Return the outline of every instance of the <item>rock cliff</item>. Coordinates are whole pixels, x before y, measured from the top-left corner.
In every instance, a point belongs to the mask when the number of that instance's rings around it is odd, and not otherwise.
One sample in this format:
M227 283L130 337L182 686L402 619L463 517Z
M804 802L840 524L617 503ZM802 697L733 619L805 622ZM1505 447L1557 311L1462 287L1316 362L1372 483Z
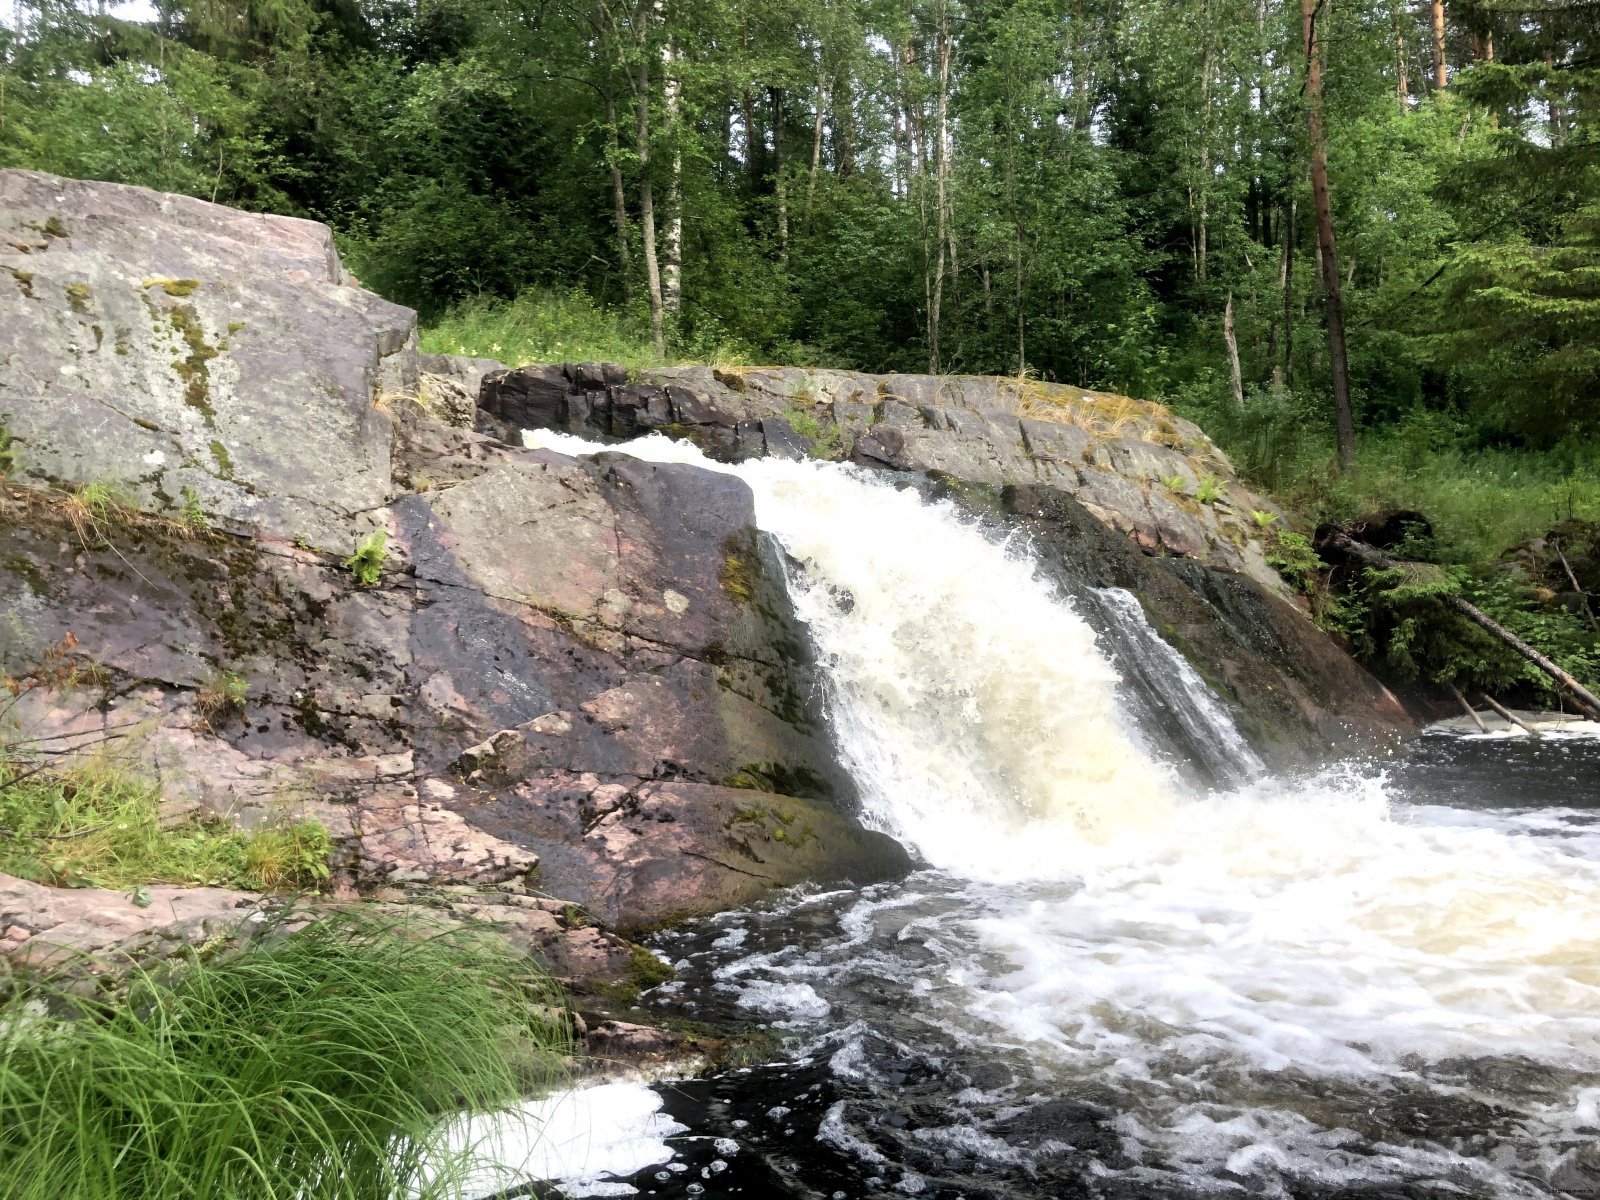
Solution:
M984 519L1027 534L1044 568L1074 592L1085 586L1126 588L1138 596L1152 625L1179 648L1234 709L1259 750L1281 767L1367 749L1412 724L1395 698L1299 610L1291 591L1266 559L1267 542L1287 519L1275 504L1253 493L1200 429L1156 404L1071 387L989 377L935 377L778 368L629 370L608 364L536 365L494 371L475 359L471 369L481 381L480 429L511 442L522 428L550 428L614 442L656 432L693 441L714 458L731 461L768 454L828 458L932 480L937 488Z
M324 228L126 188L0 171L0 424L12 437L0 509L0 675L23 681L52 649L69 645L76 670L7 704L12 731L54 754L108 750L160 781L171 808L199 807L245 825L286 816L319 818L336 838L339 885L382 894L443 885L545 895L623 931L746 902L770 888L810 879L880 880L909 866L901 847L850 820L851 792L817 712L808 651L741 482L699 469L534 453L435 421L418 397L413 315L347 284ZM619 942L572 948L596 934L584 921L547 931L544 913L536 947L577 975L625 972L629 953ZM33 889L0 890L0 931L11 950L72 923L40 919ZM346 560L367 544L367 580ZM222 680L240 701L215 703Z
M336 838L337 885L401 903L410 891L511 931L571 978L625 976L631 948L571 914L579 909L622 932L749 902L769 888L808 880L889 878L910 866L900 846L852 821L852 791L824 727L806 636L790 611L774 550L756 529L750 491L729 475L607 453L580 460L521 446L522 427L559 427L618 442L654 429L692 439L719 458L814 454L890 471L955 496L984 519L1029 530L1048 571L1136 591L1155 623L1235 702L1261 740L1300 758L1358 742L1405 720L1388 696L1294 608L1263 555L1255 513L1267 511L1198 429L1152 404L1028 382L807 371L683 369L636 373L594 363L508 370L482 360L418 359L412 314L352 286L323 227L130 188L0 170L0 424L11 438L0 499L0 676L37 683L36 664L65 647L75 668L8 701L9 732L55 756L110 751L160 781L172 809L202 809L247 826L284 815L317 817ZM37 887L0 881L0 951L46 957L53 939L105 946L156 936L127 912L90 937L78 915L48 912ZM198 929L255 899L220 893L196 908ZM114 896L79 905L103 917Z

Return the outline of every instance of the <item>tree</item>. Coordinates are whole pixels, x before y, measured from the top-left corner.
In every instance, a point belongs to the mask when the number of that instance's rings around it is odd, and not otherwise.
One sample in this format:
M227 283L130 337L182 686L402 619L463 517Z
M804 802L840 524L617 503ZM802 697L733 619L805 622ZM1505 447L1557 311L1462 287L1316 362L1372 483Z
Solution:
M1337 454L1340 469L1349 469L1355 458L1355 429L1351 403L1341 280L1328 178L1321 36L1318 28L1322 6L1320 0L1301 0L1306 62L1306 102L1310 151L1310 170L1315 207L1324 294L1336 424Z

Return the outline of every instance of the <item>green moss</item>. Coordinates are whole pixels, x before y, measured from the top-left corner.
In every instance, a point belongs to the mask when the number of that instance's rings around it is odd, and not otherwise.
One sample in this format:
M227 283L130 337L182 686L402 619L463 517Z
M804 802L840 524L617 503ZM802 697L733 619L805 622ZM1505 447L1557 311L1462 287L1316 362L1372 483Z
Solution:
M22 578L30 590L37 596L43 598L48 595L48 585L43 575L31 560L21 557L13 557L3 564L4 569Z
M723 543L724 558L720 575L720 581L726 594L737 603L748 604L754 600L760 580L760 567L750 540L745 536L734 534L727 537Z
M32 273L24 271L14 267L6 267L17 284L24 298L37 299L32 284L35 277Z
M231 482L234 477L234 466L230 455L225 445L219 440L212 440L208 446L212 457L217 466L220 477Z
M75 282L65 285L65 292L69 305L74 312L85 314L91 312L92 288L87 283Z
M173 367L185 386L185 403L201 413L209 426L214 422L215 413L210 396L209 362L220 353L219 349L206 341L203 327L195 310L190 305L175 305L166 316L172 328L179 336L188 352L186 356L173 362Z
M663 962L651 951L641 946L635 946L630 961L629 980L640 992L670 981L677 976L673 967Z
M188 297L201 286L200 281L192 279L170 279L162 281L160 285L167 295L177 298Z
M66 226L59 217L51 216L40 229L47 237L64 239L70 236Z

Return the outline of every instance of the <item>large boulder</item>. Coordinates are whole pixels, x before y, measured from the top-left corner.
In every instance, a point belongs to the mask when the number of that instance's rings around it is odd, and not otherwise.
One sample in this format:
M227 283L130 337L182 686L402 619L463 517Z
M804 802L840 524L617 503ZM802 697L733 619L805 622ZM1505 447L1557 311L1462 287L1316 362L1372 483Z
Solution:
M67 499L20 490L0 496L0 600L11 617L0 631L0 672L22 677L55 646L75 644L76 688L27 691L16 707L24 728L69 751L135 729L129 750L172 798L251 824L285 815L318 817L340 840L345 878L362 885L519 882L594 904L596 915L637 927L751 898L767 887L815 878L875 879L909 865L898 845L847 820L853 796L824 729L807 646L754 520L752 496L738 480L691 467L574 459L495 446L464 432L437 470L455 481L400 498L384 516L388 555L376 584L363 587L334 552L193 528L123 509L82 530ZM813 836L762 852L735 812L768 803L802 815ZM246 705L217 711L219 679L240 680ZM588 793L617 797L602 821L580 820ZM670 820L653 789L669 783L679 790Z
M326 227L309 221L250 213L135 187L78 181L7 169L0 174L0 422L14 437L23 477L72 485L109 484L150 511L179 512L187 505L281 536L344 545L356 515L381 507L391 498L389 399L415 389L415 314L348 283Z

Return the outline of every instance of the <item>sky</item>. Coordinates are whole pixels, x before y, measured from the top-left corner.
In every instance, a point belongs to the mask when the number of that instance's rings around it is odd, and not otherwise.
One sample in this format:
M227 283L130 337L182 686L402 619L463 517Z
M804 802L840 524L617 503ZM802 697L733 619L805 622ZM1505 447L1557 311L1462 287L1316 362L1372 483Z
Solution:
M155 18L155 10L149 0L115 0L106 7L111 14L131 21L147 21ZM17 23L18 0L0 0L0 23L14 28Z

